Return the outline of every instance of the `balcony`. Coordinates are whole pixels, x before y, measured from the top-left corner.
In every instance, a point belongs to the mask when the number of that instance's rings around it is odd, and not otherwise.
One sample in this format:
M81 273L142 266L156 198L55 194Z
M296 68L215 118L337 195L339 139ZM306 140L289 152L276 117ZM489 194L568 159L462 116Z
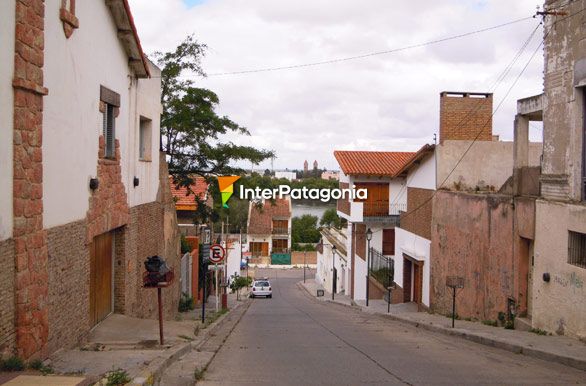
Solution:
M400 226L400 214L406 211L406 204L391 204L387 201L365 202L353 202L338 200L338 215L351 222L360 223L379 223L385 225L391 225Z
M290 229L286 227L273 227L271 233L274 235L281 235L286 236L290 234Z

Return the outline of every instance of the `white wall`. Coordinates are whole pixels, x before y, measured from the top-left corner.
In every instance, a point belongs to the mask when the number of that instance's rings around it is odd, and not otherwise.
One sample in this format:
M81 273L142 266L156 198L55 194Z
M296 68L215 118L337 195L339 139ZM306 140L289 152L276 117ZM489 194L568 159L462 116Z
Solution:
M276 172L275 173L275 178L284 178L290 181L294 180L296 177L296 173L294 172L278 171Z
M127 179L125 183L129 200L129 206L134 206L151 202L156 200L159 186L159 162L165 162L165 160L159 160L159 151L160 116L162 112L162 106L160 102L161 86L160 70L153 65L150 65L151 79L139 79L136 86L132 91L131 99L136 102L136 110L129 115L129 145L127 162L122 165L126 170ZM139 160L139 132L141 116L152 120L151 135L151 144L150 161ZM133 187L133 181L135 176L139 178L139 187Z
M407 179L407 187L435 190L436 185L435 178L435 172L436 174L435 165L435 153L431 153L425 157L419 165L415 166L409 171Z
M48 228L84 218L88 209L88 200L90 193L88 185L89 179L97 174L98 140L102 130L102 115L99 111L100 84L105 86L121 95L120 115L116 120L116 137L120 140L122 162L128 161L129 121L129 89L130 85L128 59L118 39L116 27L104 2L96 1L77 2L76 14L80 21L80 28L75 30L70 39L65 38L62 23L59 19L60 0L47 0L46 4L45 37L45 85L49 90L49 95L45 98L43 128L44 226ZM122 181L128 181L128 169L122 168Z
M354 285L354 300L366 300L366 280L367 268L366 261L355 255Z
M228 277L235 274L236 272L239 276L240 274L241 248L241 244L238 242L233 242L227 252L227 271Z
M419 261L423 261L422 303L429 308L430 304L430 248L431 242L426 239L400 228L395 228L395 250L396 254L394 258L395 264L395 283L403 288L403 253Z
M15 18L15 0L1 0L0 5L0 118L0 241L12 237L13 223L13 114L14 110L12 81L14 73Z

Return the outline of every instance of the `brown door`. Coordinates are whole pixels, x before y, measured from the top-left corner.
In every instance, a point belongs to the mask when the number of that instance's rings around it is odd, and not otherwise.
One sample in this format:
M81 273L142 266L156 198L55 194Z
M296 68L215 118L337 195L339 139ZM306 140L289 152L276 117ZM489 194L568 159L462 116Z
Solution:
M108 316L112 311L112 267L113 237L111 233L106 233L95 237L90 247L90 320L93 327Z
M368 191L367 200L354 200L357 201L364 201L363 216L385 216L389 214L389 184L367 183L356 183L356 189L362 189L366 188Z
M414 280L413 287L413 301L419 304L423 303L422 302L422 274L423 268L421 264L414 263L413 266L413 276Z
M267 242L263 242L262 245L262 256L269 256L269 243Z
M411 296L412 288L411 284L412 268L412 262L404 257L403 266L403 302L411 302Z

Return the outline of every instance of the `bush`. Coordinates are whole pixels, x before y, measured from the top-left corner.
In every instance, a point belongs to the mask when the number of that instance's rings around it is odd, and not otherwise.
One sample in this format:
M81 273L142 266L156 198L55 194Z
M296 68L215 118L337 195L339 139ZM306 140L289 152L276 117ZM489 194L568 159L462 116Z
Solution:
M548 332L544 330L537 328L531 328L529 331L529 332L534 333L538 335L548 335Z
M25 369L25 365L23 361L23 360L16 356L12 356L0 362L0 369L3 371L21 371Z
M182 294L180 298L178 308L179 312L186 312L195 309L195 303L193 297L191 296L186 293L182 293Z
M191 252L191 250L192 250L190 245L187 241L185 236L183 235L181 235L181 253L183 254Z
M514 320L507 320L504 325L504 328L507 329L513 330L515 329L514 324Z
M121 386L126 384L130 382L132 380L131 379L126 371L121 369L117 369L109 373L106 380L106 386Z
M240 289L251 285L252 283L252 278L243 276L237 276L233 281L231 285L231 289L235 291L239 290Z

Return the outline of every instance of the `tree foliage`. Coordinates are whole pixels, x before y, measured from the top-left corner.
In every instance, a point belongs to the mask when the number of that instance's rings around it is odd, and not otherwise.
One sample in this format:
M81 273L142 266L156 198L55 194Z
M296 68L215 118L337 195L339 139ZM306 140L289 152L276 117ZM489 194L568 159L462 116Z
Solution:
M172 51L155 53L155 58L161 70L162 92L161 99L163 110L161 117L162 146L168 157L170 173L174 175L179 184L187 187L191 184L193 175L209 176L216 175L241 174L242 170L234 164L243 161L256 164L275 155L273 151L238 145L228 139L232 135L250 135L250 132L227 117L218 115L216 110L219 104L219 98L213 91L196 87L193 80L185 77L191 75L206 76L200 62L207 49L206 45L198 42L193 36L189 36Z
M337 212L336 208L328 208L323 214L321 219L320 220L320 225L322 226L338 228L338 229L341 227L342 223L340 218L337 214Z
M306 214L299 217L294 217L292 220L292 243L316 243L320 241L321 236L317 226L318 221L318 217L312 215Z

